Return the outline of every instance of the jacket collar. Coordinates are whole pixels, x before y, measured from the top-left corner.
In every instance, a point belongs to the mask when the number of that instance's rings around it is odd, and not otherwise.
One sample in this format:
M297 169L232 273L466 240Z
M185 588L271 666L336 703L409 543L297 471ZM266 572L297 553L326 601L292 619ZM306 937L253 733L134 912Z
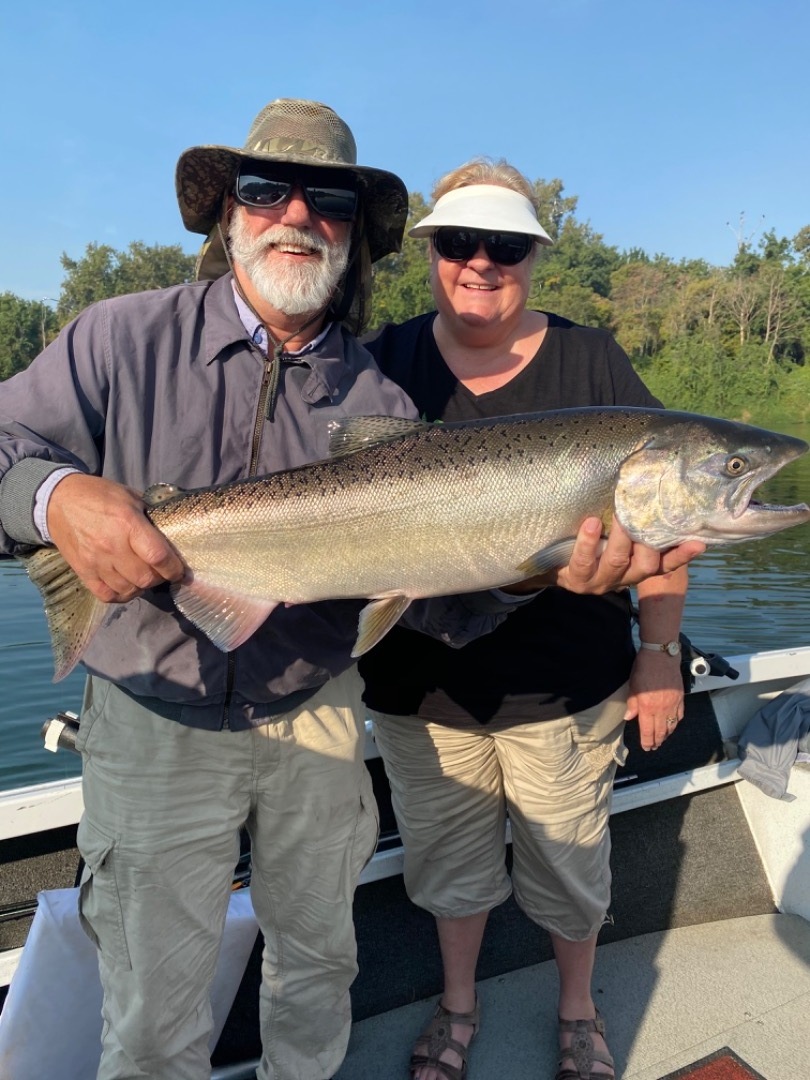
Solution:
M250 333L241 319L233 294L232 274L228 273L208 284L204 303L203 360L207 365L228 355L234 345L252 342ZM311 368L311 374L300 391L304 400L312 404L325 396L332 400L348 370L345 355L346 342L343 329L339 324L334 323L315 349L304 354L298 362Z

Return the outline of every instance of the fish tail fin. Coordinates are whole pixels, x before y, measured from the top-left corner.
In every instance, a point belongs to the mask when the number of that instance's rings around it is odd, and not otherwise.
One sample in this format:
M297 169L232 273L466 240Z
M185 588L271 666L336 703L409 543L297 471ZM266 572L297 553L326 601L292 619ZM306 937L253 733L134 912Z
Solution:
M41 593L51 638L55 669L53 681L58 682L72 671L107 614L108 606L91 593L55 547L42 547L27 555L20 556L29 577Z

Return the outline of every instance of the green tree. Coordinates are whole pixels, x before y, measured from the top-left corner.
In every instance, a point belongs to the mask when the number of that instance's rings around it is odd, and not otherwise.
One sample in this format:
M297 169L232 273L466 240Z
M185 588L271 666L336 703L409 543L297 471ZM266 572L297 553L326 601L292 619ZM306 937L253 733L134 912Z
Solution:
M580 285L603 297L609 296L612 272L620 265L620 256L616 249L604 243L603 238L588 225L578 222L570 215L564 221L553 246L543 248L536 264L532 284L545 294L551 294L564 285Z
M528 306L535 309L550 311L581 325L608 328L612 326L612 306L609 299L595 292L585 285L574 283L562 283L545 290L533 288L528 301Z
M402 251L387 256L373 267L372 303L368 329L375 329L386 323L400 323L434 308L429 280L429 267L428 246L426 241L409 237L406 232L419 222L429 211L423 196L413 193L409 198L409 211Z
M554 179L550 181L538 179L533 182L534 193L538 208L538 219L551 237L555 241L559 238L564 222L574 217L578 201L576 196L563 196L564 185L561 179Z
M533 271L529 302L530 306L551 311L580 323L612 328L610 296L611 273L618 267L620 257L616 249L605 244L601 235L593 231L589 225L578 222L574 216L576 198L565 200L557 200L558 214L548 231L554 239L554 246L542 246ZM536 186L546 182L537 180Z
M623 264L611 274L611 297L613 312L613 323L618 339L631 357L651 356L660 348L667 307L672 303L674 273L671 265L659 260L654 262L637 260Z
M57 326L54 314L43 301L30 301L22 299L10 292L0 293L0 379L5 379L27 367L52 337Z
M800 261L810 264L810 224L801 228L792 241L792 246Z
M65 275L61 288L57 312L61 325L65 324L90 304L99 300L134 292L165 287L191 280L194 272L195 256L185 254L179 245L148 245L138 241L131 243L127 251L120 252L107 245L89 244L83 257L75 261L64 252L60 259Z
M665 306L663 323L661 329L662 345L671 344L684 335L700 332L709 332L716 326L718 297L722 287L723 279L721 272L700 261L682 262L675 267L673 280L668 302Z

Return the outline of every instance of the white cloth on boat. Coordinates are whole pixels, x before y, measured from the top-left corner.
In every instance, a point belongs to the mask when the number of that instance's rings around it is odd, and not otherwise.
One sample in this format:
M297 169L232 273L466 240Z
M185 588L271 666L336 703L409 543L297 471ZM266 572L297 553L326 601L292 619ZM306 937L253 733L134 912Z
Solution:
M788 688L761 708L751 719L741 733L737 747L741 761L738 773L773 798L785 799L790 771L800 754L810 753L810 678L805 678Z
M38 906L18 968L14 974L0 1018L0 1076L5 1080L30 1080L34 1077L58 1077L62 1080L85 1080L96 1075L101 1054L102 996L96 949L80 924L78 909L78 888L42 891L38 897ZM224 935L211 996L214 1027L209 1046L214 1050L236 995L258 931L248 890L234 891L230 899Z

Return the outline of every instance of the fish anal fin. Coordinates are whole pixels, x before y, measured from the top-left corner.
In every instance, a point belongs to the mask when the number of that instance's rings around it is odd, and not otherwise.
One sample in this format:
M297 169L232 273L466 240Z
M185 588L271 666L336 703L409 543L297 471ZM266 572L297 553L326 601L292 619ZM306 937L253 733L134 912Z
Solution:
M108 614L110 607L91 593L55 547L42 547L29 554L19 556L30 578L41 593L50 634L54 660L54 682L60 681L72 671Z
M394 626L411 603L411 598L401 594L370 601L361 611L358 624L358 635L351 656L355 659L368 651L383 638L388 631Z
M196 626L220 649L225 652L233 651L251 636L264 622L277 605L279 601L251 598L237 595L194 579L172 585L171 591L175 604L184 616Z

